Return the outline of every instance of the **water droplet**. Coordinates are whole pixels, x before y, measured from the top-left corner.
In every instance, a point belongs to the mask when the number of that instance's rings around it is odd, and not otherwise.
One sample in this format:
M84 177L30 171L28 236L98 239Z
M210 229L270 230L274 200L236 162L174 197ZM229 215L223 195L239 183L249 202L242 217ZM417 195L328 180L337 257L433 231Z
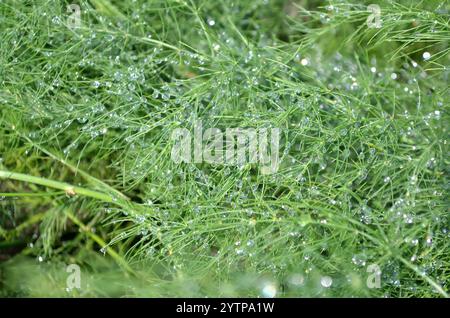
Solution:
M431 54L428 52L424 52L423 55L423 59L425 60L429 60L431 58Z
M408 214L403 214L403 217L406 224L411 224L415 221L414 220L413 216L412 216Z
M398 76L394 71L391 75L391 79L395 80L399 77Z
M376 71L376 67L371 67L371 69L370 69L372 73L376 73L377 69Z
M290 276L289 281L290 284L295 286L299 286L303 285L304 281L304 276L301 274L297 273Z
M434 168L434 167L436 164L436 160L434 157L432 158L428 161L427 162L426 164L428 168Z
M146 220L145 216L141 215L138 215L136 218L137 223L142 223Z
M61 18L58 16L54 16L52 19L52 23L57 24L55 25L60 25L61 23Z
M269 298L273 298L276 296L277 292L277 288L275 284L271 282L269 282L265 284L262 289L262 293L263 297Z
M384 179L384 183L389 183L391 180L392 179L388 176L387 175Z
M308 59L304 58L301 60L301 65L305 66L309 64L309 63Z
M327 276L323 276L322 278L321 276L320 282L323 287L327 288L331 287L333 281L331 277Z
M239 248L235 250L237 255L240 256L244 254L244 250L240 248Z
M364 255L354 255L352 258L352 263L358 266L365 266L366 264L366 256Z
M123 74L120 72L116 71L114 74L114 79L117 81L121 81L123 77Z
M155 252L155 248L153 247L149 247L147 250L147 256L152 256Z
M214 21L216 20L210 19L209 18L207 22L209 26L214 26L216 22Z

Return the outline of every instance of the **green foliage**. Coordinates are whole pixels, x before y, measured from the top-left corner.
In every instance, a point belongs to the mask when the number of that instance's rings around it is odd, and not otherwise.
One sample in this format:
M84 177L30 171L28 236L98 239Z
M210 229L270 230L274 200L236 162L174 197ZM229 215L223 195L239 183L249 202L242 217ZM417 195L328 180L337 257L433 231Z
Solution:
M73 29L68 23L67 1L4 1L0 5L0 239L0 296L266 296L263 286L274 286L278 297L289 296L431 297L448 296L450 265L449 249L448 150L449 5L444 1L377 1L381 11L381 28L370 28L366 23L370 1L253 0L249 1L164 0L146 1L80 0L82 26ZM172 162L170 133L178 127L192 128L196 119L201 119L204 127L279 127L282 131L279 170L273 175L261 175L256 165L232 166ZM66 292L66 264L78 263L82 272L82 289ZM381 288L366 287L369 264L377 264L381 271ZM319 283L325 275L334 280L328 289Z

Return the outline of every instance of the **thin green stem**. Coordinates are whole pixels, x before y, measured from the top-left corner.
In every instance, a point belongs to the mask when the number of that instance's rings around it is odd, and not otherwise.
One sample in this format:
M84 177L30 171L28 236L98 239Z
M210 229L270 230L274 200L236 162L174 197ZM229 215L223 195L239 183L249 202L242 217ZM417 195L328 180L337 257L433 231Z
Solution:
M102 187L106 190L116 194L125 199L128 200L126 196L119 191L113 188L104 182L92 176L74 165L70 163L66 160L59 157L47 149L36 143L25 135L18 133L18 135L26 140L30 143L36 148L52 158L52 159L56 160L69 168L72 172L76 174L80 174L88 182L98 186Z
M87 226L83 223L74 215L70 211L66 210L65 213L71 221L77 225L80 229L82 231L94 241L103 248L104 248L106 253L112 257L118 264L120 266L125 270L130 273L134 275L135 273L125 260L115 251L112 248L108 247L105 241L97 235L91 231L90 227Z
M25 174L17 173L8 171L0 170L0 179L8 179L27 182L44 186L65 191L66 194L71 195L80 195L97 199L106 202L110 203L114 203L113 199L110 195L100 192L76 186L66 183L43 178L39 177L32 176Z
M401 256L397 256L397 258L409 268L413 270L415 273L421 277L433 287L437 291L443 296L447 298L449 298L449 294L438 284L428 276L422 274L418 267L412 264L402 257Z

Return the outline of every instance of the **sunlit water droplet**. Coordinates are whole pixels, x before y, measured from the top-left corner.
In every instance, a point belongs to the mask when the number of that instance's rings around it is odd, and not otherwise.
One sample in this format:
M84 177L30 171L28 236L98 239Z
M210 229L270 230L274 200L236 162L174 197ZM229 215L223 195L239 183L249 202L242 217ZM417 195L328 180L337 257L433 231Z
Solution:
M262 289L262 293L263 297L269 298L273 298L276 296L277 292L277 288L275 284L271 282L269 282L264 285Z
M428 52L424 52L423 54L423 58L425 61L430 59L431 58L431 54Z
M328 276L325 276L321 277L321 278L320 282L323 287L327 288L331 287L331 286L333 282L332 278Z

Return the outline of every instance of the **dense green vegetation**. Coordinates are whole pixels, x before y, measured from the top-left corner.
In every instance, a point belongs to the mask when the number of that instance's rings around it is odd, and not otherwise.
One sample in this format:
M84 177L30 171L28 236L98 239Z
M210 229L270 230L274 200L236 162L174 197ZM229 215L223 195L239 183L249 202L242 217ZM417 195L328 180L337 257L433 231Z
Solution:
M250 0L72 0L81 10L79 24L75 13L67 8L72 1L29 0L2 0L0 6L0 296L101 297L105 296L152 297L158 296L395 297L448 297L450 271L449 234L449 150L448 145L450 5L445 1L378 1L380 20L369 1ZM281 128L278 172L264 175L255 163L236 166L202 163L175 163L171 158L173 130L180 127L191 129L197 119L206 127ZM77 263L81 271L81 288L68 289L66 266ZM369 265L379 266L381 288L368 288Z

